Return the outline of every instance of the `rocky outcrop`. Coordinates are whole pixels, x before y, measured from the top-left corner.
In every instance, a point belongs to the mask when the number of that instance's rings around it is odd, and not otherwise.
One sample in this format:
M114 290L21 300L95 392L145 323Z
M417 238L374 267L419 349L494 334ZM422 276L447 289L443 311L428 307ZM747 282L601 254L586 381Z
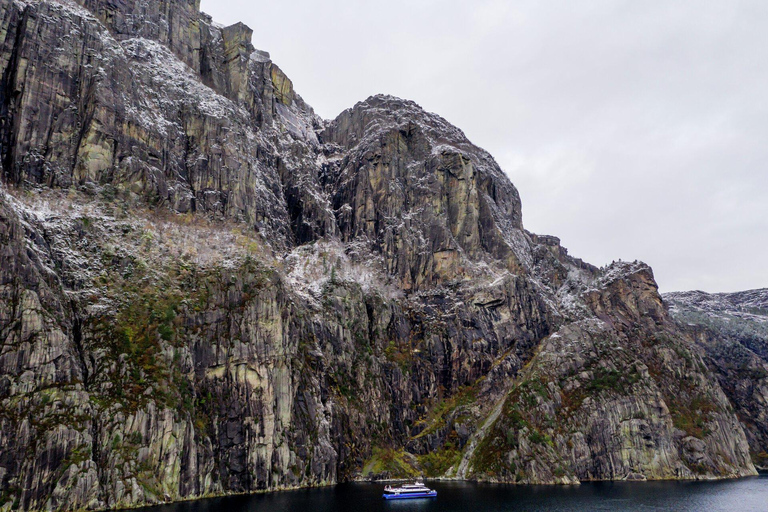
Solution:
M759 467L768 468L768 290L753 290L744 292L713 294L698 291L665 294L664 299L670 306L671 313L683 328L691 332L697 343L706 353L706 360L732 404L745 430L753 460Z
M639 264L618 264L609 268L594 288L587 289L582 296L596 317L565 325L542 342L532 360L520 374L519 381L505 399L501 413L470 460L468 471L520 482L601 480L606 479L691 478L698 474L717 476L741 476L749 473L749 452L740 426L723 391L710 378L700 355L692 347L691 340L681 335L667 317L649 267ZM727 446L721 442L727 438L733 439Z
M332 168L328 177L342 241L367 240L384 256L386 271L400 277L402 289L409 290L471 276L478 264L493 264L516 273L531 265L530 243L522 230L521 205L518 193L489 155L470 143L463 133L438 116L425 113L414 103L384 96L372 98L342 113L320 136L323 141L339 145L347 155Z
M753 474L754 428L742 428L747 412L701 352L696 335L670 318L647 265L622 262L601 270L568 255L557 238L524 231L520 196L490 155L470 143L461 131L410 102L386 96L374 96L327 122L317 117L266 53L253 49L246 26L218 27L190 1L38 0L0 3L0 155L0 510L71 510L127 507L205 496L330 484L357 478L409 474L528 483L571 483L593 479L714 478Z
M127 199L169 206L179 212L202 212L244 222L266 234L271 242L284 247L292 237L289 214L282 200L281 165L288 174L309 161L307 146L317 145L311 126L320 122L300 99L287 105L285 98L293 95L281 80L276 87L271 77L282 75L264 53L254 52L250 42L251 31L241 24L220 29L186 2L99 2L85 2L93 11L88 11L71 2L3 2L5 45L1 102L3 111L2 148L5 181L16 184L31 183L61 188L98 186ZM291 140L291 159L276 147L279 131L272 127L275 118L302 141ZM317 166L313 152L310 166Z

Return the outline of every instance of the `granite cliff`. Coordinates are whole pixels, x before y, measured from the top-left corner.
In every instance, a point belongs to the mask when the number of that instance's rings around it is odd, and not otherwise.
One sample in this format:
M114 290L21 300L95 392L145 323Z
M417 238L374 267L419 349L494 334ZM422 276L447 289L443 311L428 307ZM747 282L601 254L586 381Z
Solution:
M730 293L710 294L698 291L665 294L664 299L670 306L670 312L683 328L692 331L697 343L704 352L706 360L732 404L745 429L755 464L762 469L768 469L768 289Z
M191 0L0 0L0 510L69 510L115 508L224 494L331 484L351 479L414 475L526 483L567 483L603 479L703 479L752 475L765 439L702 345L700 333L670 316L648 266L636 261L597 268L569 255L557 238L525 231L518 192L490 155L472 144L459 129L413 103L388 96L371 97L329 121L317 117L269 55L251 47L251 30L241 24L221 28Z

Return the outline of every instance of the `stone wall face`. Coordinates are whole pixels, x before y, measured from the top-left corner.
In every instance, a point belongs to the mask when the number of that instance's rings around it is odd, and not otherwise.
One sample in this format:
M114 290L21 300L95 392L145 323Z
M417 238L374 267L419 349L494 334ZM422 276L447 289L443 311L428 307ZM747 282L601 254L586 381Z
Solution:
M0 2L0 449L0 510L68 510L118 508L230 493L324 485L357 478L424 475L528 483L571 483L590 479L717 478L754 474L752 456L765 445L729 389L724 392L693 333L672 321L646 265L619 263L601 270L570 256L557 239L524 231L519 194L492 158L443 119L409 102L386 96L369 97L330 122L318 118L267 54L251 47L251 30L240 23L223 29L187 0L41 0Z

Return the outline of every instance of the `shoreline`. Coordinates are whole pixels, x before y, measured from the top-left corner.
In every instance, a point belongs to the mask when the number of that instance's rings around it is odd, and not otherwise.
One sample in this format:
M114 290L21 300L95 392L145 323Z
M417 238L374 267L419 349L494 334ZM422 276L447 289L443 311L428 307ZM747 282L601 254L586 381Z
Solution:
M554 488L577 488L584 484L600 484L607 483L630 484L663 483L707 483L744 480L752 478L768 477L768 469L763 469L752 475L689 479L678 478L634 480L623 479L605 480L584 480L574 484L545 483L535 484L522 484L511 482L449 478L422 478L424 482L459 483L497 486L512 486L520 488L535 488L539 487ZM354 479L348 481L324 485L292 487L268 490L260 490L245 492L214 494L192 498L175 500L160 503L139 505L131 507L92 509L93 512L114 511L127 511L145 509L155 509L159 507L208 500L249 496L253 496L325 489L352 484L383 484L408 481L414 479L383 479L379 480L361 479Z

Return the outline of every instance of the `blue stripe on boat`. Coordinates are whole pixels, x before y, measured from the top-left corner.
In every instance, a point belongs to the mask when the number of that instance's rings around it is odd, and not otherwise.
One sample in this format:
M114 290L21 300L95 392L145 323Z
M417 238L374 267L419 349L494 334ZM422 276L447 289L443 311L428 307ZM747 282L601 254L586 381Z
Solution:
M383 494L383 498L388 500L401 499L426 498L437 497L437 491L433 491L428 493L413 493L391 494Z

